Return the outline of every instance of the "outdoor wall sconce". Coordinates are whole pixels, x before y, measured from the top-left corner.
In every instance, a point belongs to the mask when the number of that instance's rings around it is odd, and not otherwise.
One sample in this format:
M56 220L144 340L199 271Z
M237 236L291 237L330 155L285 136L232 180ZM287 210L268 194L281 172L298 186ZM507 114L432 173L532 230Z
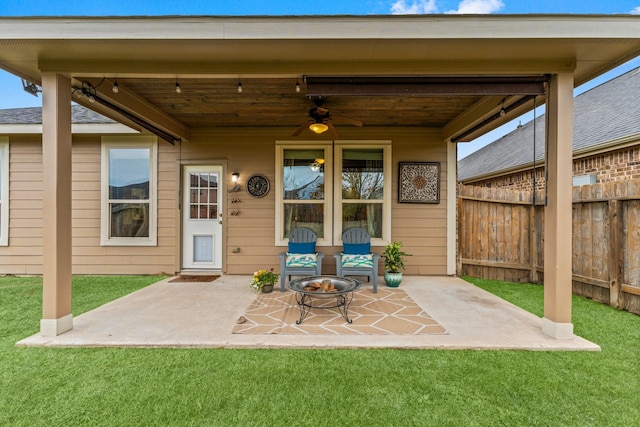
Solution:
M238 183L239 177L240 176L239 173L232 173L231 175L231 179L233 183L234 184L232 188L227 191L230 193L234 193L240 191L240 184Z

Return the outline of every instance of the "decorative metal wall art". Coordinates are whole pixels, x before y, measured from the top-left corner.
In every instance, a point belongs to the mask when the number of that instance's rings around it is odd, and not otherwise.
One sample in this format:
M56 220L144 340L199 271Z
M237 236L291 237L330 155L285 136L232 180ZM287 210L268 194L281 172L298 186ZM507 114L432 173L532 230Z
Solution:
M438 204L440 201L440 162L399 162L399 176L398 203L415 203Z
M247 190L249 194L253 197L258 198L264 197L269 191L270 185L268 178L263 175L259 174L255 174L250 177L247 182Z

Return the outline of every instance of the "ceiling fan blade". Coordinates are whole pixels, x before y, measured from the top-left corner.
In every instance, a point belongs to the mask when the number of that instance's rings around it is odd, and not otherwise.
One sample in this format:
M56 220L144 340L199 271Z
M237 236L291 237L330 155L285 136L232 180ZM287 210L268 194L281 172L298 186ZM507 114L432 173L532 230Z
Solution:
M336 122L348 124L356 126L361 127L363 126L363 122L359 120L347 118L345 117L332 115L331 118Z
M328 109L318 106L315 108L316 113L323 116L324 115L328 113L329 111Z
M301 134L308 126L308 124L304 124L300 126L293 132L292 136L297 136Z
M336 139L340 139L341 137L339 133L335 127L333 126L331 122L328 122L327 124L329 133Z

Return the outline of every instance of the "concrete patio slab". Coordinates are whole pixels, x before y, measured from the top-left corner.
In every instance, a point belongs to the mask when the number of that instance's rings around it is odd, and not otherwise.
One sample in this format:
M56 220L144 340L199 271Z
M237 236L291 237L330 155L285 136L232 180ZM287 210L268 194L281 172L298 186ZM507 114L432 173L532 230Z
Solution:
M46 337L36 334L15 344L21 346L70 347L140 347L205 348L393 348L416 349L493 349L598 351L599 346L577 336L570 340L556 340L542 333L540 318L458 278L442 277L406 276L401 286L411 298L447 330L448 335L262 335L232 334L232 330L238 319L257 296L249 287L250 276L223 276L210 283L172 283L167 279L111 302L74 318L72 330L56 337ZM363 288L371 286L365 282Z

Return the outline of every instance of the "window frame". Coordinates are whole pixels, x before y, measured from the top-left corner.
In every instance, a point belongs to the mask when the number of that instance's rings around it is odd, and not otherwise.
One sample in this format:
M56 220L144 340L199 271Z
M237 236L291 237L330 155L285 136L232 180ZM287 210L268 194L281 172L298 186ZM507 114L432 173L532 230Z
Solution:
M9 171L10 164L9 159L10 152L9 147L9 137L0 137L0 189L0 246L8 246L9 242Z
M101 147L101 246L157 246L157 155L157 138L153 136L103 136ZM109 205L111 201L109 197L109 149L149 149L150 156L149 161L149 237L110 237L110 218Z
M391 240L391 218L393 173L392 169L391 144L391 140L337 140L334 144L334 200L333 198L334 208L333 229L334 233L333 240L336 246L342 245L342 207L343 203L342 194L342 170L343 150L348 149L382 149L383 153L383 196L382 201L374 203L381 203L383 219L382 228L382 238L371 237L371 246L383 246ZM348 203L363 203L362 199L348 199Z
M324 224L325 236L317 240L317 246L342 246L342 155L343 149L382 149L384 174L382 204L383 213L382 238L371 238L371 246L383 246L391 240L392 187L393 183L392 140L337 140L335 141L298 141L294 144L289 141L276 141L276 164L275 185L276 190L275 211L275 246L284 246L288 245L288 238L282 238L284 225L283 220L285 199L283 192L284 170L283 165L285 149L313 149L324 148L325 160L324 164L325 176ZM317 200L313 200L308 203L317 203Z
M324 231L324 237L318 237L316 244L318 246L332 246L332 232L333 182L333 146L332 141L301 141L294 144L290 141L276 141L276 168L275 185L276 191L275 224L275 242L276 246L286 246L288 243L288 238L282 237L284 230L284 226L283 222L285 201L283 192L284 172L284 151L287 149L296 149L300 150L311 149L323 149L324 153L324 158L332 161L325 161L324 166L324 187L325 195L323 203L324 219L323 223ZM307 201L294 201L300 203L318 204L319 200L311 200Z

